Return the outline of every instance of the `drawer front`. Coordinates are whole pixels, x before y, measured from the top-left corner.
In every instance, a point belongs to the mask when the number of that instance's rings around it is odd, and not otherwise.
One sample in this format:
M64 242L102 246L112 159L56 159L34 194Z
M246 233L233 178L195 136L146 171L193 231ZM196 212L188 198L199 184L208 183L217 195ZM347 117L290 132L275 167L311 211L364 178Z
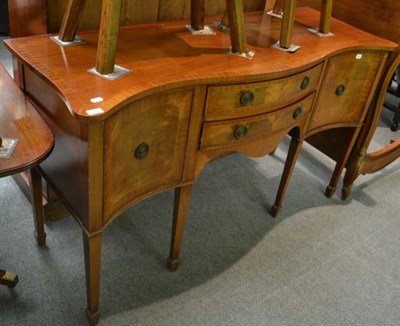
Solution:
M205 111L205 121L220 120L250 116L257 114L266 113L290 104L305 96L314 90L318 83L322 68L322 64L321 64L301 73L287 77L264 82L234 85L216 86L209 86L207 94L207 99Z
M358 123L363 119L366 105L368 99L375 81L379 77L378 74L383 57L383 53L373 52L358 52L355 51L335 56L329 60L328 65L322 86L317 99L316 107L311 118L310 129L314 129L325 125L341 123Z
M296 125L303 123L305 118L309 116L314 98L314 93L303 100L285 108L265 114L243 119L239 119L217 122L203 122L203 126L200 149L202 150L235 144L236 143L246 141L260 137L264 137L286 129L289 130Z
M119 210L134 200L146 194L172 186L178 183L182 180L184 157L192 97L192 90L183 90L144 99L133 103L122 109L106 121L105 127L104 202L104 208L106 220Z

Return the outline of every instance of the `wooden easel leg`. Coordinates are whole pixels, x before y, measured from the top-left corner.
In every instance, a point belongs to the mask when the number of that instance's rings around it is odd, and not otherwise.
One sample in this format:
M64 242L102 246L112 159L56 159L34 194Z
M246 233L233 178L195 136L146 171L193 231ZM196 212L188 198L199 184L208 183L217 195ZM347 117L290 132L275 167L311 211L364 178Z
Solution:
M280 47L287 49L291 47L292 35L293 28L294 24L294 12L296 5L296 0L285 0L284 3L282 22L281 28L280 41Z
M179 256L183 235L187 213L189 207L190 199L192 188L192 184L186 185L176 189L175 192L175 197L174 212L172 228L171 244L170 249L170 255L168 259L168 267L171 271L175 271L178 267L180 262Z
M321 5L321 14L320 21L319 32L325 34L329 34L330 30L330 24L332 13L332 9L333 1L331 0L322 0Z
M83 10L85 6L86 0L68 0L67 6L63 18L59 34L59 39L64 42L73 42L75 38L78 27L82 16Z
M276 217L281 209L283 200L288 187L291 176L299 154L302 146L303 141L298 138L293 136L290 143L289 149L286 160L283 173L281 179L275 202L271 209L271 216Z
M101 254L102 236L102 232L97 233L93 235L87 235L84 230L83 233L84 251L85 259L86 281L87 293L87 308L86 312L90 325L95 325L98 323L100 314L99 313L100 270L101 264Z
M116 51L118 36L121 7L122 0L103 0L102 2L101 19L96 60L96 71L104 76L113 72L116 59Z
M191 27L195 30L203 30L204 28L205 5L205 0L191 0Z
M38 245L41 246L45 245L46 234L44 230L44 218L42 198L42 186L41 177L39 173L36 168L33 168L28 171L30 182L31 199L34 222L35 230L34 234Z
M241 54L246 53L246 47L247 49L245 26L244 17L244 13L243 0L226 0L227 8L227 12L229 23L231 40L232 52Z

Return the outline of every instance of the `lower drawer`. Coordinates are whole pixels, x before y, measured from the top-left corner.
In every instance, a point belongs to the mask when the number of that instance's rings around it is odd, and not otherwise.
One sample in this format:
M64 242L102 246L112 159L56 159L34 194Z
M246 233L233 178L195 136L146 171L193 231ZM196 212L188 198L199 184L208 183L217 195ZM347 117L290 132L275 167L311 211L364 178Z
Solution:
M304 123L304 119L308 116L311 110L315 94L315 92L301 101L287 107L268 113L247 118L203 123L202 135L200 145L201 150L214 148L222 146L230 145L236 142L244 142L259 137L264 137L285 129L289 130L296 126Z

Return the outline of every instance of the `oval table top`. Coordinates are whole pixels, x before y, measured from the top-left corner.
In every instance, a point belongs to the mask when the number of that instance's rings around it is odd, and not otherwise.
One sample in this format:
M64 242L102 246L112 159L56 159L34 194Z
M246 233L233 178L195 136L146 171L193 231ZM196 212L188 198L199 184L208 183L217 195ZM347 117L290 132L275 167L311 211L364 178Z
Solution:
M2 177L20 172L35 166L47 157L50 153L54 144L54 138L52 132L36 110L10 76L1 64L0 67L0 137L2 140L2 146L6 145L7 139L19 139L14 150L9 158L4 158L0 157L0 177Z

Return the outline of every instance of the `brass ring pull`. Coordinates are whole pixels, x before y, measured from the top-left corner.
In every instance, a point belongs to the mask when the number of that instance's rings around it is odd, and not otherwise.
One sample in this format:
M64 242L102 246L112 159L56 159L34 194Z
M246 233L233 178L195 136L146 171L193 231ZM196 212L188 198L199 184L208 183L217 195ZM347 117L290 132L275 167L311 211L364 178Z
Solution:
M304 90L309 86L310 79L307 75L303 80L300 87L303 91Z
M335 93L336 93L337 96L341 96L344 92L345 91L345 87L342 83L342 85L338 86Z
M248 130L248 127L243 125L239 125L235 128L234 133L234 138L237 140L243 139L247 134Z
M293 115L293 119L296 120L300 117L302 113L302 108L300 107L296 107L298 108L294 111Z
M241 105L246 106L250 105L253 102L254 98L254 93L251 91L246 91L241 95L240 100Z
M149 151L149 145L145 143L140 143L142 144L139 144L134 153L135 158L141 160L139 159L144 159L147 155Z

